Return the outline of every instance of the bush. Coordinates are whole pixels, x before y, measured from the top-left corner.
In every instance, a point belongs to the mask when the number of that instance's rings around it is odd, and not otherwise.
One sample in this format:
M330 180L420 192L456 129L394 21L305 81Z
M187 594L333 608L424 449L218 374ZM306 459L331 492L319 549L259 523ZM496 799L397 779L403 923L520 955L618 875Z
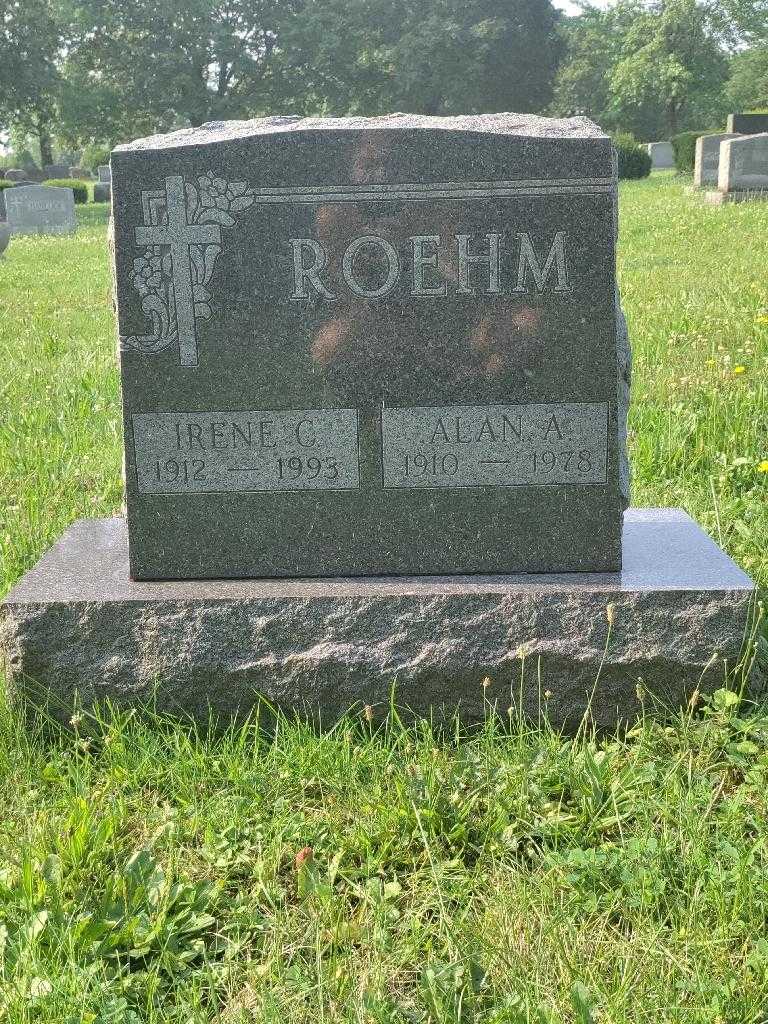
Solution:
M638 144L632 135L627 133L618 135L613 138L613 143L618 155L618 179L637 179L646 177L650 175L652 162L650 155L645 148Z
M674 151L675 167L678 172L693 173L695 161L695 153L696 141L702 132L689 132L679 133L670 140Z
M15 183L11 181L4 179L0 179L0 189L8 188L13 187Z
M88 202L89 193L88 182L80 181L73 179L50 179L43 182L44 185L52 187L64 187L71 188L74 193L74 200L76 204L84 204Z

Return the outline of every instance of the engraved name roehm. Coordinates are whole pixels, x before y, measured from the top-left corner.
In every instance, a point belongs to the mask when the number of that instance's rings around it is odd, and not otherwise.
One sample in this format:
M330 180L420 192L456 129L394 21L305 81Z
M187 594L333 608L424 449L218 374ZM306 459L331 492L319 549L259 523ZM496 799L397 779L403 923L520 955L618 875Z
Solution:
M438 234L410 235L400 249L383 236L368 234L354 238L345 246L329 247L311 237L290 237L293 271L290 299L297 302L319 298L331 301L338 299L342 287L360 298L383 299L400 287L415 298L440 298L452 294L468 296L516 293L570 292L566 231L557 231L549 241L536 239L528 232L504 233L498 230L483 234L458 233L446 238Z

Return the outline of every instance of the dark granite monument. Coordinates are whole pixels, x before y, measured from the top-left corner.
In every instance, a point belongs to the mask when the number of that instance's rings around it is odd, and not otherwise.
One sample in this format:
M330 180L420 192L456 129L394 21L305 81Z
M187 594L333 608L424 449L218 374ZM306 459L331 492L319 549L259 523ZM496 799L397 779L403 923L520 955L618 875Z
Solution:
M729 133L744 134L755 134L768 132L768 113L763 112L761 113L733 113L728 116L726 131Z
M740 663L750 675L752 583L681 510L629 510L625 436L630 356L615 285L616 175L611 141L590 122L502 114L446 119L406 116L328 121L281 118L213 125L120 147L113 156L115 246L126 448L127 519L79 521L8 595L1 608L0 638L13 688L66 721L76 703L108 698L125 706L152 697L157 707L206 721L247 713L262 694L274 706L321 716L325 723L357 704L386 714L391 698L414 713L479 720L520 694L523 710L573 729L589 708L597 726L612 727L640 711L638 680L668 706L715 687Z
M621 568L621 517L628 497L624 442L629 360L615 282L616 176L610 139L587 120L554 121L532 116L498 115L444 119L397 115L382 118L323 120L279 118L205 126L117 147L112 158L117 290L126 454L126 489L131 575L136 579L546 571L607 571Z

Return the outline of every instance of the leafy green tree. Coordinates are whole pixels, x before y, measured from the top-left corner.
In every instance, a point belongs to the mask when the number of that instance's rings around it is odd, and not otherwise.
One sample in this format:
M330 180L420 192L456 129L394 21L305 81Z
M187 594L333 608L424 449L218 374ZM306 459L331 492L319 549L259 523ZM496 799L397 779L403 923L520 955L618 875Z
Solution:
M731 74L727 87L727 93L733 111L745 111L757 109L768 109L768 45L759 48L747 50L734 56L731 63Z
M40 160L44 164L53 162L53 138L56 130L58 101L61 84L59 63L62 41L57 9L52 0L0 0L0 122L33 137L40 149Z
M284 25L279 40L281 51L279 93L291 100L291 108L307 112L376 114L394 110L435 114L516 110L523 112L543 110L551 100L555 71L565 48L558 28L560 16L548 0L326 0L305 3L294 19Z

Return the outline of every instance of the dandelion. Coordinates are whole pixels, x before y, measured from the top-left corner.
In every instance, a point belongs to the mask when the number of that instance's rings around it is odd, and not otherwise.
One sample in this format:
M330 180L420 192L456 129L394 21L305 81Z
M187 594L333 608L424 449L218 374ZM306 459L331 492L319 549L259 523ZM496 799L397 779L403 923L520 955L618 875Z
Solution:
M714 359L710 359L706 360L706 365L710 367L714 367L716 364L716 360Z
M755 322L764 325L768 325L768 315L762 315L757 317Z
M757 468L758 473L768 473L768 457L767 459L763 459L758 463Z
M746 371L746 367L740 364L734 367L733 370L734 375L743 375Z

